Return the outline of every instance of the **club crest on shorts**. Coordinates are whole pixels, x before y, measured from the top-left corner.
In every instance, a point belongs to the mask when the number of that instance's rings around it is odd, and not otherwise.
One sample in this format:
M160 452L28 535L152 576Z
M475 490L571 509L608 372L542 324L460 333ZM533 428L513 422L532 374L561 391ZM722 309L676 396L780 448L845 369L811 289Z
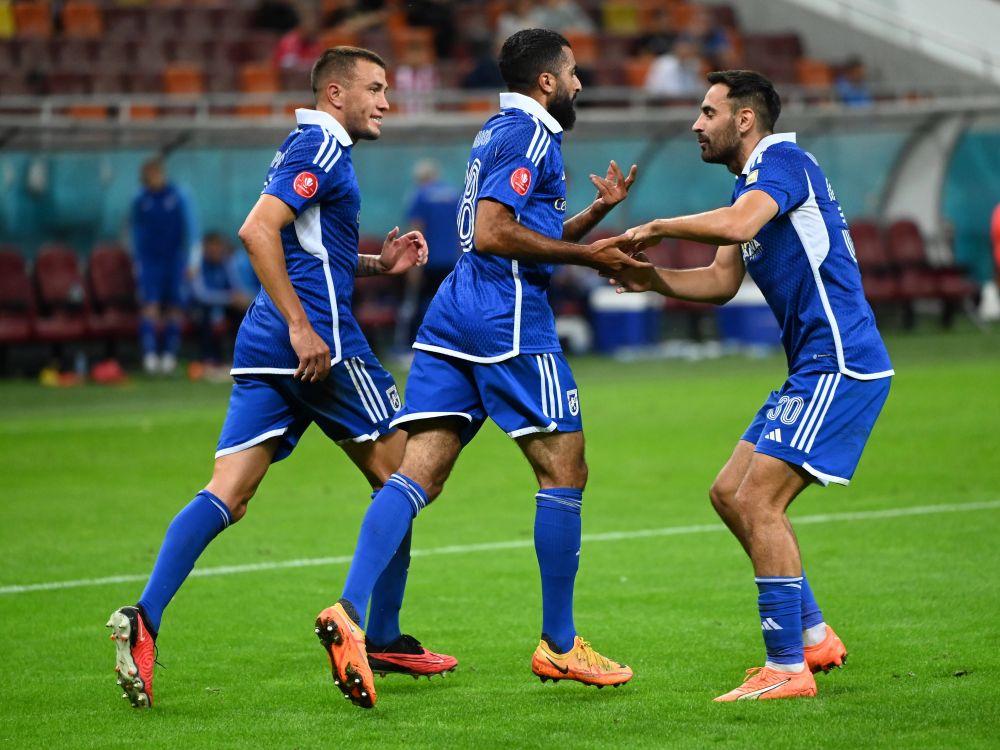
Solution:
M386 390L386 395L388 396L390 404L394 412L398 412L401 407L401 401L396 384Z
M579 414L579 410L578 389L572 389L566 391L567 401L570 414L575 417Z

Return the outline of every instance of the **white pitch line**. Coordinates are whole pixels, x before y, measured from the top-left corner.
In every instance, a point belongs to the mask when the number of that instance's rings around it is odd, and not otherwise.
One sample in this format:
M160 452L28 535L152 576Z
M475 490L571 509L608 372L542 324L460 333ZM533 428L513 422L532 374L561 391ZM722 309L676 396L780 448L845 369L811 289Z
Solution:
M807 515L793 518L793 523L798 526L802 525L874 520L947 513L1000 509L1000 500L954 504L942 504L879 510ZM352 558L351 554L333 557L313 558L203 568L192 570L191 577L207 577L307 567L315 567L348 564ZM583 534L582 541L589 543L618 541L725 531L722 524L700 524L694 525L587 534ZM148 573L19 585L0 586L0 595L89 587L113 584L147 581ZM533 540L521 539L466 545L457 545L425 549L411 550L411 557L426 557L517 549L533 547Z

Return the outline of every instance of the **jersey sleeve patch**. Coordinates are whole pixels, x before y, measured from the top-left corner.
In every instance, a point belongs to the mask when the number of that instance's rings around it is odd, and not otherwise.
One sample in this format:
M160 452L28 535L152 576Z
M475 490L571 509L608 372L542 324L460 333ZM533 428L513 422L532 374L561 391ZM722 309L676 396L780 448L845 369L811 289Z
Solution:
M532 177L531 173L526 167L521 167L514 170L510 176L510 186L519 196L525 196L530 188Z
M296 176L293 182L293 189L297 194L306 199L312 198L317 193L319 182L315 175L307 171L303 171Z

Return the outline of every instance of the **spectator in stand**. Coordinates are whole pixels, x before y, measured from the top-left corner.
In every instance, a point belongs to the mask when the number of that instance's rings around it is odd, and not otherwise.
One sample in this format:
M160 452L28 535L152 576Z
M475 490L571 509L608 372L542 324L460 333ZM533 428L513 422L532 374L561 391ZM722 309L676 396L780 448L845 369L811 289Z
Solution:
M282 36L275 47L272 57L274 67L279 70L293 70L308 71L313 63L324 50L318 38L318 27L315 14L309 13L303 13L299 22Z
M252 17L253 28L284 33L294 28L299 22L299 16L293 4L287 0L262 0L257 4Z
M210 375L223 363L222 343L226 333L238 323L250 302L250 297L243 283L237 261L231 244L220 232L209 232L203 238L200 262L195 267L192 280L192 313L199 327L200 362Z
M383 25L387 17L384 0L338 0L338 2L323 4L327 8L333 6L322 19L322 25L326 28L334 28L346 32L358 32Z
M711 13L707 8L700 6L693 6L693 14L686 28L679 33L678 40L688 42L694 45L696 52L708 63L707 67L712 70L731 69L738 66L735 51L732 44L730 36L726 29L716 23Z
M437 162L431 159L425 159L416 163L413 169L414 189L409 199L406 215L408 230L420 231L425 237L428 247L428 260L426 265L412 268L407 273L405 295L396 330L396 346L401 350L408 350L430 302L442 281L453 269L461 253L457 225L457 212L461 194L454 186L442 180Z
M649 55L653 57L657 57L671 52L677 39L677 34L673 25L672 16L667 5L658 5L650 8L645 27L637 39L636 49L639 55Z
M873 104L874 98L868 85L866 67L861 57L853 56L846 61L836 79L834 86L840 101L849 106L869 106Z
M538 27L548 29L563 34L594 34L597 30L597 26L591 17L572 0L542 0L535 13Z
M410 26L429 28L434 31L435 53L438 59L446 59L452 57L454 42L458 33L454 23L456 0L408 0L405 4L407 21Z
M540 28L542 25L534 0L512 0L509 6L499 17L497 23L496 37L499 47L505 40L518 31L531 28Z
M658 56L651 65L648 71L644 87L647 92L662 96L679 98L697 96L701 91L703 62L693 42L679 39L675 44L671 52Z
M149 374L170 374L176 369L183 315L181 304L184 275L191 248L197 235L189 202L177 187L168 182L163 159L155 156L143 163L141 170L142 188L133 201L130 214L132 249L137 265L141 305L140 335L143 352L143 368Z
M433 111L432 93L440 86L434 63L434 49L412 37L403 52L399 63L396 68L394 81L399 103L398 110L407 114Z
M466 89L475 89L504 90L506 86L496 61L498 50L494 49L491 37L488 33L479 33L470 37L470 51L474 61L472 68L461 81L461 88Z

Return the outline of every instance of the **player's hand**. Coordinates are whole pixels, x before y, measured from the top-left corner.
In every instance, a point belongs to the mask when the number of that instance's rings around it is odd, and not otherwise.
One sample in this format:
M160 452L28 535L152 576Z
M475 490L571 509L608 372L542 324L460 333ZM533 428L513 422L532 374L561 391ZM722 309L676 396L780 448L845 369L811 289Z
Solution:
M429 249L423 234L417 230L412 230L400 236L398 226L388 232L379 257L379 263L383 274L391 275L404 273L414 266L422 266L427 263Z
M626 253L634 254L657 244L661 241L662 236L656 232L655 222L651 221L628 230L621 235L624 241Z
M316 382L324 380L328 376L330 369L330 351L328 345L315 331L310 324L306 323L300 326L289 326L289 334L292 347L299 359L299 363L293 377L306 382Z
M609 165L606 176L602 178L591 173L590 180L598 190L595 202L609 209L621 202L626 198L629 190L635 180L637 172L637 166L633 163L627 176L623 175L622 171L613 159Z
M618 273L627 268L646 269L653 269L652 264L648 260L632 257L631 252L623 252L622 247L628 248L628 242L623 234L619 236L597 241L589 246L588 260L585 264L597 269L601 274L607 276Z
M609 283L616 288L618 294L650 291L653 287L656 276L655 268L651 264L647 267L635 268L624 268L613 277L609 277L605 274L600 274L609 278ZM641 251L632 256L635 260L648 261L647 257Z

